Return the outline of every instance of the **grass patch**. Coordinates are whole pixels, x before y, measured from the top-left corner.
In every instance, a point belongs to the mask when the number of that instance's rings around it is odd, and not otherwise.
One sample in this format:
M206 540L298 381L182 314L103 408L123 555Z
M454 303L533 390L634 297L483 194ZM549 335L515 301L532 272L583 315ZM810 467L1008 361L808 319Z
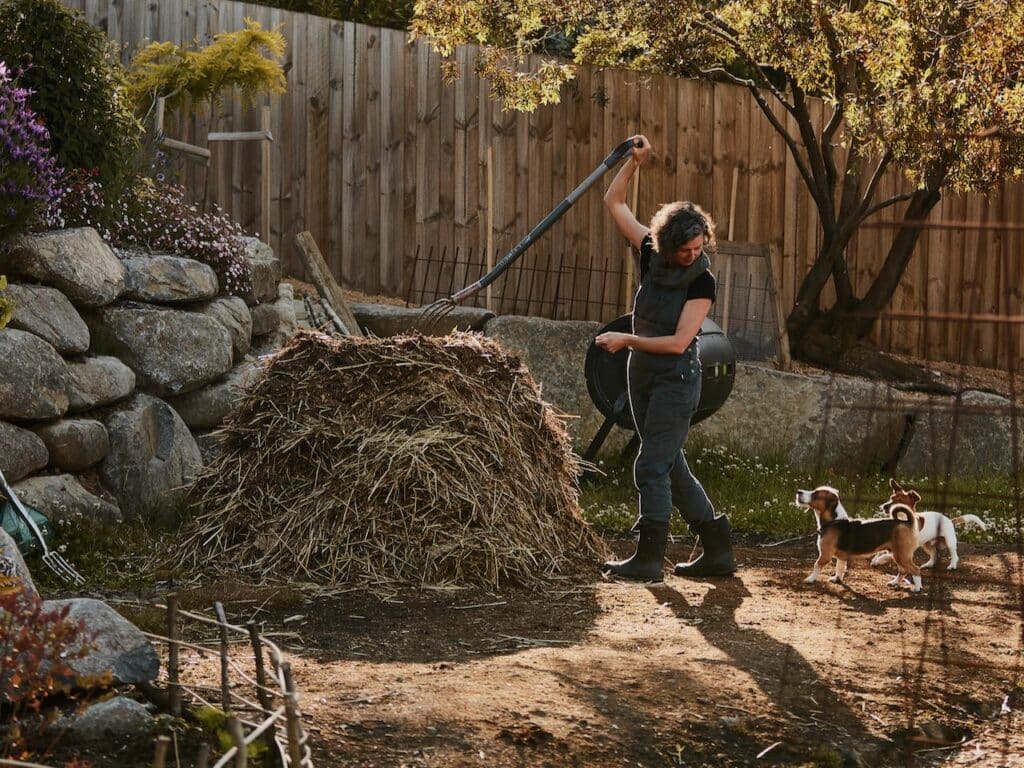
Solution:
M727 514L736 532L761 539L782 539L815 532L814 515L793 505L796 489L808 489L824 484L836 486L851 517L871 518L878 514L878 505L889 497L888 474L829 471L819 477L789 466L779 457L747 457L734 448L696 440L687 447L687 457L693 472L704 486L717 512ZM958 529L958 537L969 542L1006 544L1018 541L1022 531L1012 480L1005 476L956 476L948 478L899 477L903 486L916 488L922 495L921 509L937 509L952 517L969 513L977 515L989 525L987 532L973 527ZM586 520L603 533L623 534L635 523L637 512L636 493L632 478L632 458L601 459L597 466L604 474L583 485L580 501ZM673 515L671 529L674 535L688 535L688 530L678 513Z

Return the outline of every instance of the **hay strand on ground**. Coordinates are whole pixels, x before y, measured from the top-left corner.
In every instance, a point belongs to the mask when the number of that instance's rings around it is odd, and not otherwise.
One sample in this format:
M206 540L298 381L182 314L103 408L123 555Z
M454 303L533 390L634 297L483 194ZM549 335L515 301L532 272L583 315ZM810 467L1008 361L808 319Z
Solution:
M527 587L557 578L590 579L607 551L580 516L575 481L578 467L562 422L544 402L528 370L491 340L467 333L441 338L410 336L381 339L335 338L303 331L269 361L266 373L222 429L223 452L191 485L189 499L192 517L185 527L177 560L196 571L376 587L404 584L453 584L495 588L507 583Z

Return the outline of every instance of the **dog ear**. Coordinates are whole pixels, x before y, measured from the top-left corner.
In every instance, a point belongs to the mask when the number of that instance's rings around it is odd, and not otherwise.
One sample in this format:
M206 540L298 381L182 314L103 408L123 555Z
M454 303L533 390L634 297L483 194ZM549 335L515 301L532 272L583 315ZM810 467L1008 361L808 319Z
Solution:
M913 499L915 504L920 501L921 497L919 493L915 490L909 490L908 495Z
M890 478L889 482L891 490L895 493L902 492L903 490L899 483L894 478Z

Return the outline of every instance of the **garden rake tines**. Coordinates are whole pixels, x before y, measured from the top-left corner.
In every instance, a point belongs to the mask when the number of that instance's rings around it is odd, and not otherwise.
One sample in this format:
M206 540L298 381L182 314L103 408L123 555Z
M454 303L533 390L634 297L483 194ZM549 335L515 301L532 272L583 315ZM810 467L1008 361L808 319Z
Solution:
M438 300L425 307L412 324L410 330L417 330L427 335L447 316L454 310L458 303L489 285L515 261L575 203L577 199L607 171L628 155L634 147L640 147L639 139L630 138L623 142L605 158L599 166L582 182L482 278L447 297Z
M40 545L43 563L62 580L75 586L84 585L85 579L59 553L50 549L43 534L6 480L1 470L0 472L0 489L24 521Z

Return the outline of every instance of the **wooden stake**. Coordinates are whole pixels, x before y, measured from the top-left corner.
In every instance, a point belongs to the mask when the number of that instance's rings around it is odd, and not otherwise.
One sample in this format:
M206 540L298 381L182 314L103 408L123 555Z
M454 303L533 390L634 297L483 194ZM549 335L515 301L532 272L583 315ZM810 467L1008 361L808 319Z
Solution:
M178 601L177 594L167 594L167 623L168 657L167 667L168 671L168 680L169 712L174 717L180 717L182 712L181 697L181 689L179 685L179 649L177 641L178 609Z
M785 314L782 302L780 289L778 284L774 267L774 261L778 251L774 245L770 245L765 256L769 275L769 287L773 307L776 319L776 328L778 337L779 353L779 366L781 370L788 371L792 369L791 353Z
M236 750L237 750L234 763L236 768L247 768L247 747L245 743L245 735L241 723L237 717L233 715L228 718L227 722L228 730L232 737Z
M208 743L202 741L197 750L195 768L208 768L208 764L210 751L210 747Z
M166 755L170 742L170 738L165 735L161 735L156 740L153 762L152 763L152 768L165 768Z
M356 319L344 298L342 290L333 277L311 233L306 230L296 235L295 241L299 255L309 279L316 287L321 297L330 304L345 326L349 335L361 337L364 335L361 330Z
M267 138L261 142L260 217L260 236L264 243L270 243L271 194L271 145L272 137L270 132L271 126L271 110L269 105L264 105L261 109L261 131L265 132Z
M281 669L285 685L284 698L286 714L286 723L289 759L289 765L293 767L302 765L302 748L303 736L296 694L294 688L291 670L289 662L282 662Z
M271 714L273 706L272 696L267 689L267 682L262 643L255 622L250 621L246 624L253 652L255 672L257 687L257 698L261 707L267 715ZM266 745L268 752L268 760L273 760L270 756L276 753L276 723L261 737Z
M228 651L228 630L226 617L223 606L220 602L216 602L214 606L216 615L219 623L220 647L222 708L226 712L231 712L231 702L229 682Z
M727 255L722 282L725 293L722 314L722 330L727 336L730 317L730 311L732 288L733 256ZM734 235L735 212L739 172L738 165L733 170L731 190L727 240L732 243Z
M485 275L493 269L494 255L493 231L494 227L494 189L493 166L493 147L489 144L487 148L487 223L486 246L486 268ZM489 311L493 311L492 292L490 283L486 288L486 306Z

